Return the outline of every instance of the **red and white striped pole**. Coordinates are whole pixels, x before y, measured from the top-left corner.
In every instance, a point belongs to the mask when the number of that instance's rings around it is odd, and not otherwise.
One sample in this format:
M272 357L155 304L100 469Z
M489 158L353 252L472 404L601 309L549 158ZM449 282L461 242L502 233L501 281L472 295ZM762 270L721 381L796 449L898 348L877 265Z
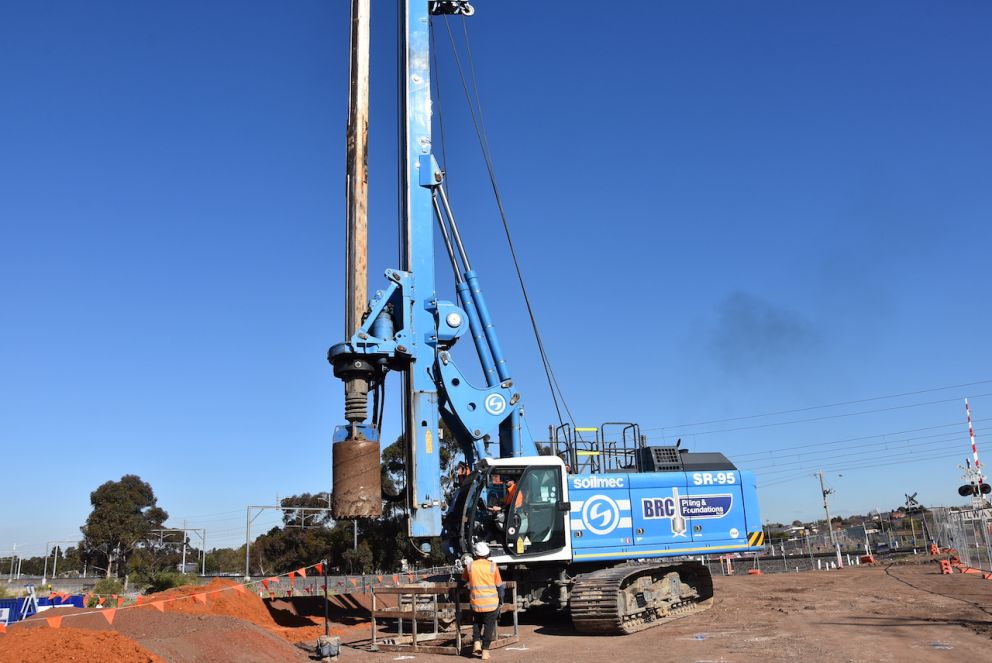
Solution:
M965 400L965 406L970 439L975 469L978 475L979 490L984 482L984 477L982 472L977 450L975 435L972 423L970 408L967 398Z

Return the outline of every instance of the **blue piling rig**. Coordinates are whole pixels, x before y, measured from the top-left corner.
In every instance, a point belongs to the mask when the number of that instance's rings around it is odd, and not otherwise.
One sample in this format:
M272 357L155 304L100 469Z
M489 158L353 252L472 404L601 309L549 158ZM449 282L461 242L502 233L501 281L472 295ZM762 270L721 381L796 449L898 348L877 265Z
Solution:
M351 338L330 348L327 358L345 385L345 424L335 429L333 510L336 518L373 517L381 511L378 452L386 375L392 371L403 375L402 437L406 445L406 496L408 534L413 540L442 536L446 551L457 556L481 540L490 544L506 578L518 581L518 599L523 606L546 605L568 610L577 629L587 633L620 634L640 630L668 618L708 607L713 594L710 573L697 556L760 551L763 542L754 477L718 453L689 453L677 446L648 446L635 424L607 424L598 429L563 427L551 431L550 455L541 455L525 423L524 408L445 190L445 175L431 152L430 15L473 13L464 0L400 0L400 268L385 270L386 285L372 296L362 322ZM439 417L452 432L472 473L448 496L441 484ZM435 275L435 225L454 274L457 303L438 299ZM465 335L471 336L486 386L471 385L456 362L451 348ZM366 421L369 392L374 402L372 421ZM607 428L619 426L620 446Z
M403 433L408 445L407 502L410 508L409 535L414 538L440 536L446 496L442 493L438 425L439 415L455 435L469 467L483 457L519 457L538 453L523 419L523 401L516 390L476 273L473 269L444 189L444 174L431 152L430 51L430 14L473 14L468 2L428 2L424 0L401 0L400 96L401 118L399 174L401 197L400 226L401 268L385 270L386 286L373 295L362 325L348 341L332 346L327 354L335 375L346 382L345 417L349 423L335 429L335 444L358 439L378 441L378 421L365 422L368 392L380 389L389 370L403 374ZM455 276L458 304L437 298L435 278L434 225L438 228ZM464 334L470 334L486 381L486 387L471 385L457 365L450 349ZM337 517L359 517L367 514L341 513Z

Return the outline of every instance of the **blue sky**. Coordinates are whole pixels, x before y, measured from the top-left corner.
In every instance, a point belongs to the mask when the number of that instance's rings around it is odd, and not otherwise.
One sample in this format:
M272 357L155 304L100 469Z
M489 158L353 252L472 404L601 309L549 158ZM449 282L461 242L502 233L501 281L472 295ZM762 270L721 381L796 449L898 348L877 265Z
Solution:
M814 519L820 512L814 469L825 467L839 514L894 507L913 491L926 504L953 504L967 444L962 397L971 396L980 448L992 417L992 353L988 347L992 91L987 84L992 8L982 2L776 3L641 3L617 12L595 2L521 4L479 1L469 27L490 144L514 236L556 373L579 424L636 419L653 440L724 452L758 474L765 519ZM341 340L344 134L347 106L348 2L85 3L6 3L0 11L0 366L0 446L11 499L0 521L0 550L40 554L46 541L75 536L88 511L88 493L104 481L134 472L150 482L175 523L207 528L210 543L236 546L243 537L244 506L330 485L330 433L341 417L341 388L323 359L328 345ZM554 415L443 28L437 33L449 190L538 437ZM395 263L395 7L376 1L373 16L370 287ZM909 395L736 421L730 419L898 394ZM396 437L396 422L387 418L386 439ZM438 286L453 299L448 276Z

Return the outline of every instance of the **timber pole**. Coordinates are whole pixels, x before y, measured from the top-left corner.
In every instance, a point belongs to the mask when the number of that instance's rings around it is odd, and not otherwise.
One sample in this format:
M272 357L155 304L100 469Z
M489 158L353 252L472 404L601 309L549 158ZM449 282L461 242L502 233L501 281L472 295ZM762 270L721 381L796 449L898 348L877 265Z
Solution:
M367 280L368 258L367 222L368 210L368 151L370 20L370 0L352 0L349 109L347 133L346 194L346 292L345 339L350 339L360 326L368 303L368 285Z

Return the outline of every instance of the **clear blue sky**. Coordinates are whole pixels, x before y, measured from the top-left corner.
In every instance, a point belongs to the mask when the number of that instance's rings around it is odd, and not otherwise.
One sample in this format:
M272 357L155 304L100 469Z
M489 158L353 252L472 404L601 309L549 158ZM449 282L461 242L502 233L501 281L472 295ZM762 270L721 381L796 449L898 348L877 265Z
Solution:
M764 518L785 521L818 517L817 465L826 469L841 514L897 506L912 491L926 504L953 503L967 443L962 396L971 395L980 440L992 464L992 381L989 339L992 89L988 84L992 6L984 2L779 2L637 3L610 10L601 2L520 3L479 0L470 28L490 142L520 256L559 380L579 423L639 420L656 442L680 437L693 449L723 451L760 475ZM149 480L174 523L208 528L208 544L238 545L246 506L330 485L330 433L341 417L341 388L323 359L327 346L341 339L344 133L347 101L348 1L290 2L20 2L0 7L0 446L8 489L0 525L0 550L40 554L46 541L77 535L95 486L130 472ZM554 415L443 31L438 39L450 191L538 437ZM371 287L395 265L395 35L393 3L376 0L373 17L371 201ZM967 383L922 394L738 421L693 424Z

